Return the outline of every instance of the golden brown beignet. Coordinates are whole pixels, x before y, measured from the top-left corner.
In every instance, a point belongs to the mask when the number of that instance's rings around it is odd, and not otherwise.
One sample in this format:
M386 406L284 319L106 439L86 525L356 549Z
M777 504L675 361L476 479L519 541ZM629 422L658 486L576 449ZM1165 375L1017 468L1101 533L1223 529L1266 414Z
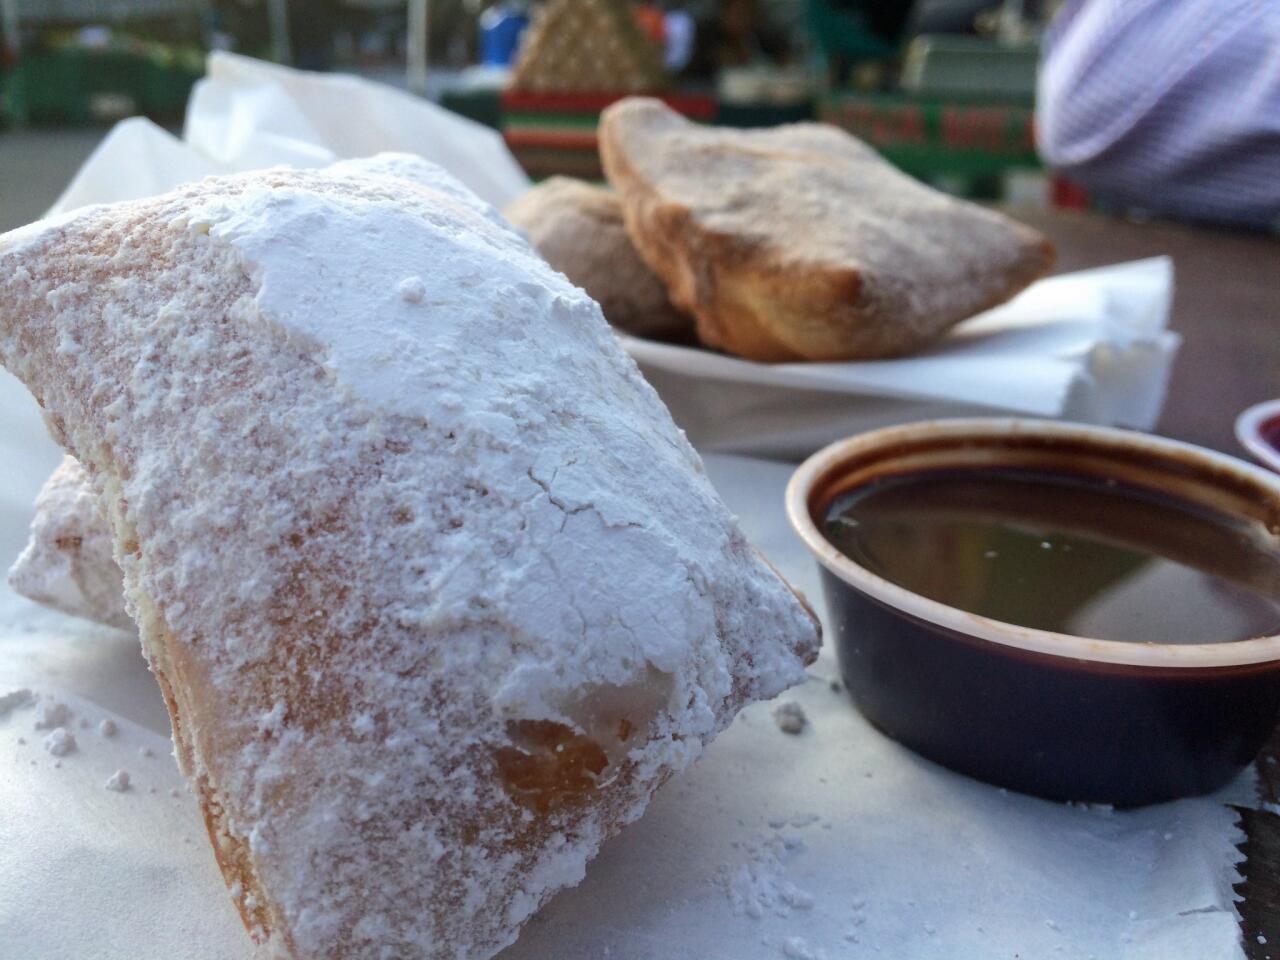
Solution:
M416 182L347 165L338 171L273 171L207 180L158 198L85 210L0 237L0 360L36 394L56 435L87 469L116 540L128 605L170 709L179 760L200 802L219 863L250 933L275 956L312 960L487 958L512 941L521 924L558 889L576 882L604 839L640 814L656 787L691 761L746 700L772 696L801 678L819 643L815 622L786 584L752 553L659 400L617 345L596 304L545 265L511 228L443 172L424 165Z
M643 338L692 340L694 319L672 306L663 283L640 257L625 230L620 203L611 190L566 177L553 177L534 186L505 209L506 218L527 233L534 248L554 267L583 289L600 304L607 320L620 330Z
M1053 247L1037 232L991 210L944 195L901 173L866 145L831 125L805 123L751 131L696 125L653 98L628 98L605 109L600 125L600 149L605 172L621 200L627 229L639 253L665 282L672 303L696 316L698 337L706 344L757 361L866 359L904 354L928 344L961 320L1004 301L1047 272L1053 261Z

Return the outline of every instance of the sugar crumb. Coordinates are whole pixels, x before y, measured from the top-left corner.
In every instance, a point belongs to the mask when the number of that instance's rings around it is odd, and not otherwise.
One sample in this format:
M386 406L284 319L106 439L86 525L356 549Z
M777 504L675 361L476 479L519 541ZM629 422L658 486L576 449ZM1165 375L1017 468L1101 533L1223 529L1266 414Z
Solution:
M773 717L779 729L784 733L791 735L798 735L802 733L808 724L807 717L802 707L796 701L787 701L776 707L773 712Z
M403 301L410 303L421 303L425 297L426 289L423 280L417 276L411 276L402 280L397 286L397 292Z
M116 792L127 792L130 788L130 777L127 771L121 770L117 770L105 783L105 789Z
M51 754L58 757L66 755L76 750L77 746L75 736L63 727L57 727L51 731L44 741L44 748Z
M27 706L32 703L34 698L32 692L26 688L20 688L0 696L0 718L6 715L12 710Z
M38 730L61 728L66 726L72 717L72 713L66 705L52 700L41 700L37 705L34 728Z
M785 938L781 945L782 955L790 960L826 960L826 952L813 947L802 937L794 936Z
M785 918L797 911L812 910L815 900L812 894L796 886L787 876L786 862L803 850L803 842L797 835L789 837L775 835L745 844L745 860L735 867L727 865L719 869L716 882L723 888L735 915L759 919L769 914Z

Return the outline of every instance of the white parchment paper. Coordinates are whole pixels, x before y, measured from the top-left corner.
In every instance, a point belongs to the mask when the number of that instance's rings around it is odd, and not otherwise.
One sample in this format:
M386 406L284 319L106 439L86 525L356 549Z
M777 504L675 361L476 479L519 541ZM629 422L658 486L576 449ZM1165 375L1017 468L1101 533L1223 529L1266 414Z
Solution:
M759 364L705 350L622 336L623 342L694 443L703 449L797 459L824 445L862 430L942 416L1019 415L1151 429L1159 416L1180 337L1166 329L1173 290L1173 262L1161 257L1048 278L1036 283L1008 303L967 320L932 348L907 358L868 362Z
M213 52L208 58L207 75L197 83L189 103L182 140L141 117L120 122L83 166L50 212L59 212L92 203L112 202L149 196L205 176L277 166L312 167L387 151L411 152L441 165L484 199L501 208L529 187L529 180L495 130L402 91L355 76L308 73L225 52Z
M939 768L877 734L829 684L837 670L827 651L805 685L782 698L802 704L811 724L799 737L780 732L766 703L749 708L692 769L665 787L643 819L606 847L580 887L559 896L534 920L502 960L766 960L770 958L1095 958L1105 960L1236 960L1241 956L1231 890L1242 835L1227 803L1252 801L1250 774L1220 794L1131 812L1073 808L996 790ZM192 798L182 790L170 756L163 702L131 636L47 612L0 588L0 697L20 687L71 706L78 750L59 759L44 751L35 705L0 711L0 956L17 960L248 960L252 952L222 886ZM709 473L754 541L791 581L818 601L817 572L785 525L780 502L789 467L750 459L711 455ZM58 458L30 399L10 377L0 379L0 565L21 545L35 492ZM130 772L132 788L121 795L103 787L117 768ZM105 717L119 728L110 739L96 732Z

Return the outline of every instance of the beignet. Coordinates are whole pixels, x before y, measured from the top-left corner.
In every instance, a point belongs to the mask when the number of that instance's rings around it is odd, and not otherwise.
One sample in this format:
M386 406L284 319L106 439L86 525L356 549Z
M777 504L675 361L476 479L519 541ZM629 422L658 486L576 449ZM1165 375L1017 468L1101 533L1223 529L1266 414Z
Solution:
M655 99L631 97L609 106L602 114L599 136L603 167L622 204L626 227L639 253L666 284L672 303L695 316L701 342L754 361L835 361L895 356L924 347L962 319L1005 301L1051 268L1054 248L1037 232L994 211L942 194L894 168L867 145L832 125L807 123L748 130L696 125Z
M637 336L661 339L692 339L695 324L690 316L676 309L668 298L664 284L640 257L625 230L620 203L611 190L562 176L540 182L505 208L506 218L526 232L538 253L599 303L607 320L620 330Z
M122 575L113 555L110 531L88 477L75 458L68 455L41 488L36 500L27 544L8 572L8 583L15 592L48 607L77 617L126 630L135 629L122 600ZM385 152L372 157L337 162L328 166L330 171L388 175L444 190L496 222L503 223L501 215L456 181L435 176L438 168L409 153Z
M558 889L577 882L604 839L640 815L656 787L691 761L747 700L770 697L801 679L820 642L811 612L748 546L668 412L616 343L596 304L549 267L499 218L444 173L424 164L419 181L356 169L264 172L206 180L157 198L84 210L0 237L0 360L36 394L56 436L86 467L117 544L126 602L170 709L179 761L198 797L219 864L251 935L273 956L312 960L488 958L514 939L521 924Z
M9 570L8 583L17 593L58 611L121 629L132 630L134 625L124 608L121 571L113 556L110 531L97 506L97 499L80 464L68 455L45 483L37 497L27 545Z

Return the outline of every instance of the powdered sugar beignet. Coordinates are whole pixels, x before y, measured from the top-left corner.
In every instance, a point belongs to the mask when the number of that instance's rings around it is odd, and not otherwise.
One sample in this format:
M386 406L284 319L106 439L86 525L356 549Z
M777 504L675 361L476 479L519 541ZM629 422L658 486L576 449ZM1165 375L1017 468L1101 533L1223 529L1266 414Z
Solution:
M133 623L124 609L121 572L113 557L110 530L98 508L97 499L79 463L68 455L45 483L38 496L27 545L9 571L8 582L16 592L46 606L71 615L121 629L133 630Z
M43 486L38 496L27 544L7 574L10 586L21 595L63 613L126 630L135 628L124 606L121 572L112 553L110 530L97 505L97 497L81 465L68 455ZM366 158L338 162L327 168L333 172L392 176L445 191L490 219L503 223L499 213L456 181L438 175L440 169L414 155L390 152Z
M219 862L248 928L275 955L296 958L487 958L513 940L520 925L557 889L576 882L605 837L639 816L655 788L694 758L746 700L771 697L801 678L819 643L814 620L790 589L753 553L706 479L699 461L590 301L455 182L427 168L440 189L353 169L266 173L208 180L159 198L92 209L0 237L0 359L36 393L58 437L89 471L116 539L128 604L169 705L180 762L199 798Z

